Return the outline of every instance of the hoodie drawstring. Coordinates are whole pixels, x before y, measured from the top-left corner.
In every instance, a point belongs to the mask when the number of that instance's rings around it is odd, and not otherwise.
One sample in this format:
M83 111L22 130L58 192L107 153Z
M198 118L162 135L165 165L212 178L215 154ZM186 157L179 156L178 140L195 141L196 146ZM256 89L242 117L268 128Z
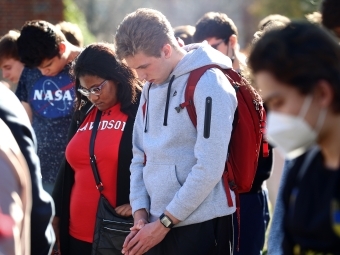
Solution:
M168 87L167 94L166 104L165 108L164 119L163 126L167 126L168 111L169 107L169 103L171 88L173 82L175 78L175 75L173 75L170 80Z
M152 85L152 82L149 86L147 94L146 108L145 115L145 125L144 130L145 134L147 132L148 114L149 98L149 92Z

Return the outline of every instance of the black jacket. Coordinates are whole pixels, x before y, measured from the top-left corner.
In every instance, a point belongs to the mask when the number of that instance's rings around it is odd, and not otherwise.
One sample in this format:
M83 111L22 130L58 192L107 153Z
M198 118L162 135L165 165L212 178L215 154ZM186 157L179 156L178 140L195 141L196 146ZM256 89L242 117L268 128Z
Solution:
M53 205L52 198L47 193L43 192L39 159L36 153L36 141L35 134L30 124L26 112L15 94L5 87L0 84L0 117L10 129L19 146L21 151L25 158L29 169L32 183L32 200L31 223L31 254L36 255L47 255L54 241L54 234L50 222L53 215Z
M58 174L53 193L53 198L55 202L56 210L56 217L59 217L60 221L59 230L60 228L60 244L61 254L65 255L68 254L69 248L69 229L70 207L70 198L72 187L74 183L74 172L66 159L64 159ZM139 102L137 102L130 106L130 112L121 140L119 148L117 183L117 206L124 204L129 203L130 179L130 167L132 156L132 134L135 117L138 108ZM72 120L69 130L68 141L70 141L76 132L78 128L88 113L94 109L89 101L78 111L76 111Z

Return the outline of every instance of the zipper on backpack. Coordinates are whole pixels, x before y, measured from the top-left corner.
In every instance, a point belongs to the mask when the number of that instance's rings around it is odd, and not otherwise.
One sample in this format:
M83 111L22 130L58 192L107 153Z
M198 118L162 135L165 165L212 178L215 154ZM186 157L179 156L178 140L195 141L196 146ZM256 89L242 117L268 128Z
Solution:
M211 119L212 107L212 99L211 97L207 97L206 100L205 107L205 111L204 128L204 135L203 133L204 138L209 138L210 136Z

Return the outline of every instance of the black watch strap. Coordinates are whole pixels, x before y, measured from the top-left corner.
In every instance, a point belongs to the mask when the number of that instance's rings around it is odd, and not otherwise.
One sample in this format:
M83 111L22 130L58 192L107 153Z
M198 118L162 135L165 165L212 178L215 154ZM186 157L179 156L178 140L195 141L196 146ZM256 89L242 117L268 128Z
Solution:
M168 228L172 228L174 225L171 219L163 213L159 218L161 223L165 226L164 227Z

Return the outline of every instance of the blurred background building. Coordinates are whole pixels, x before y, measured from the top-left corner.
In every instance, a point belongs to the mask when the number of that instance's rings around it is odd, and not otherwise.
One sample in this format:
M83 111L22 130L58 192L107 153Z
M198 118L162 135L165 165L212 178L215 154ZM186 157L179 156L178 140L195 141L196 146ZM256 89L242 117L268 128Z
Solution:
M173 26L186 25L195 25L196 21L205 13L209 11L225 12L235 23L239 31L239 39L241 47L245 48L251 40L253 35L257 28L258 21L269 14L276 13L282 14L292 18L304 18L306 14L316 11L321 0L287 0L283 1L269 0L158 0L0 0L0 36L6 33L11 29L20 29L25 21L35 19L41 19L46 20L54 24L64 20L75 23L79 25L84 35L86 44L96 40L104 40L111 43L117 27L125 15L141 7L153 8L158 10L165 14Z
M11 29L20 29L24 22L28 20L37 19L47 20L54 24L64 19L63 13L64 11L64 6L62 0L0 0L0 35L7 33Z

